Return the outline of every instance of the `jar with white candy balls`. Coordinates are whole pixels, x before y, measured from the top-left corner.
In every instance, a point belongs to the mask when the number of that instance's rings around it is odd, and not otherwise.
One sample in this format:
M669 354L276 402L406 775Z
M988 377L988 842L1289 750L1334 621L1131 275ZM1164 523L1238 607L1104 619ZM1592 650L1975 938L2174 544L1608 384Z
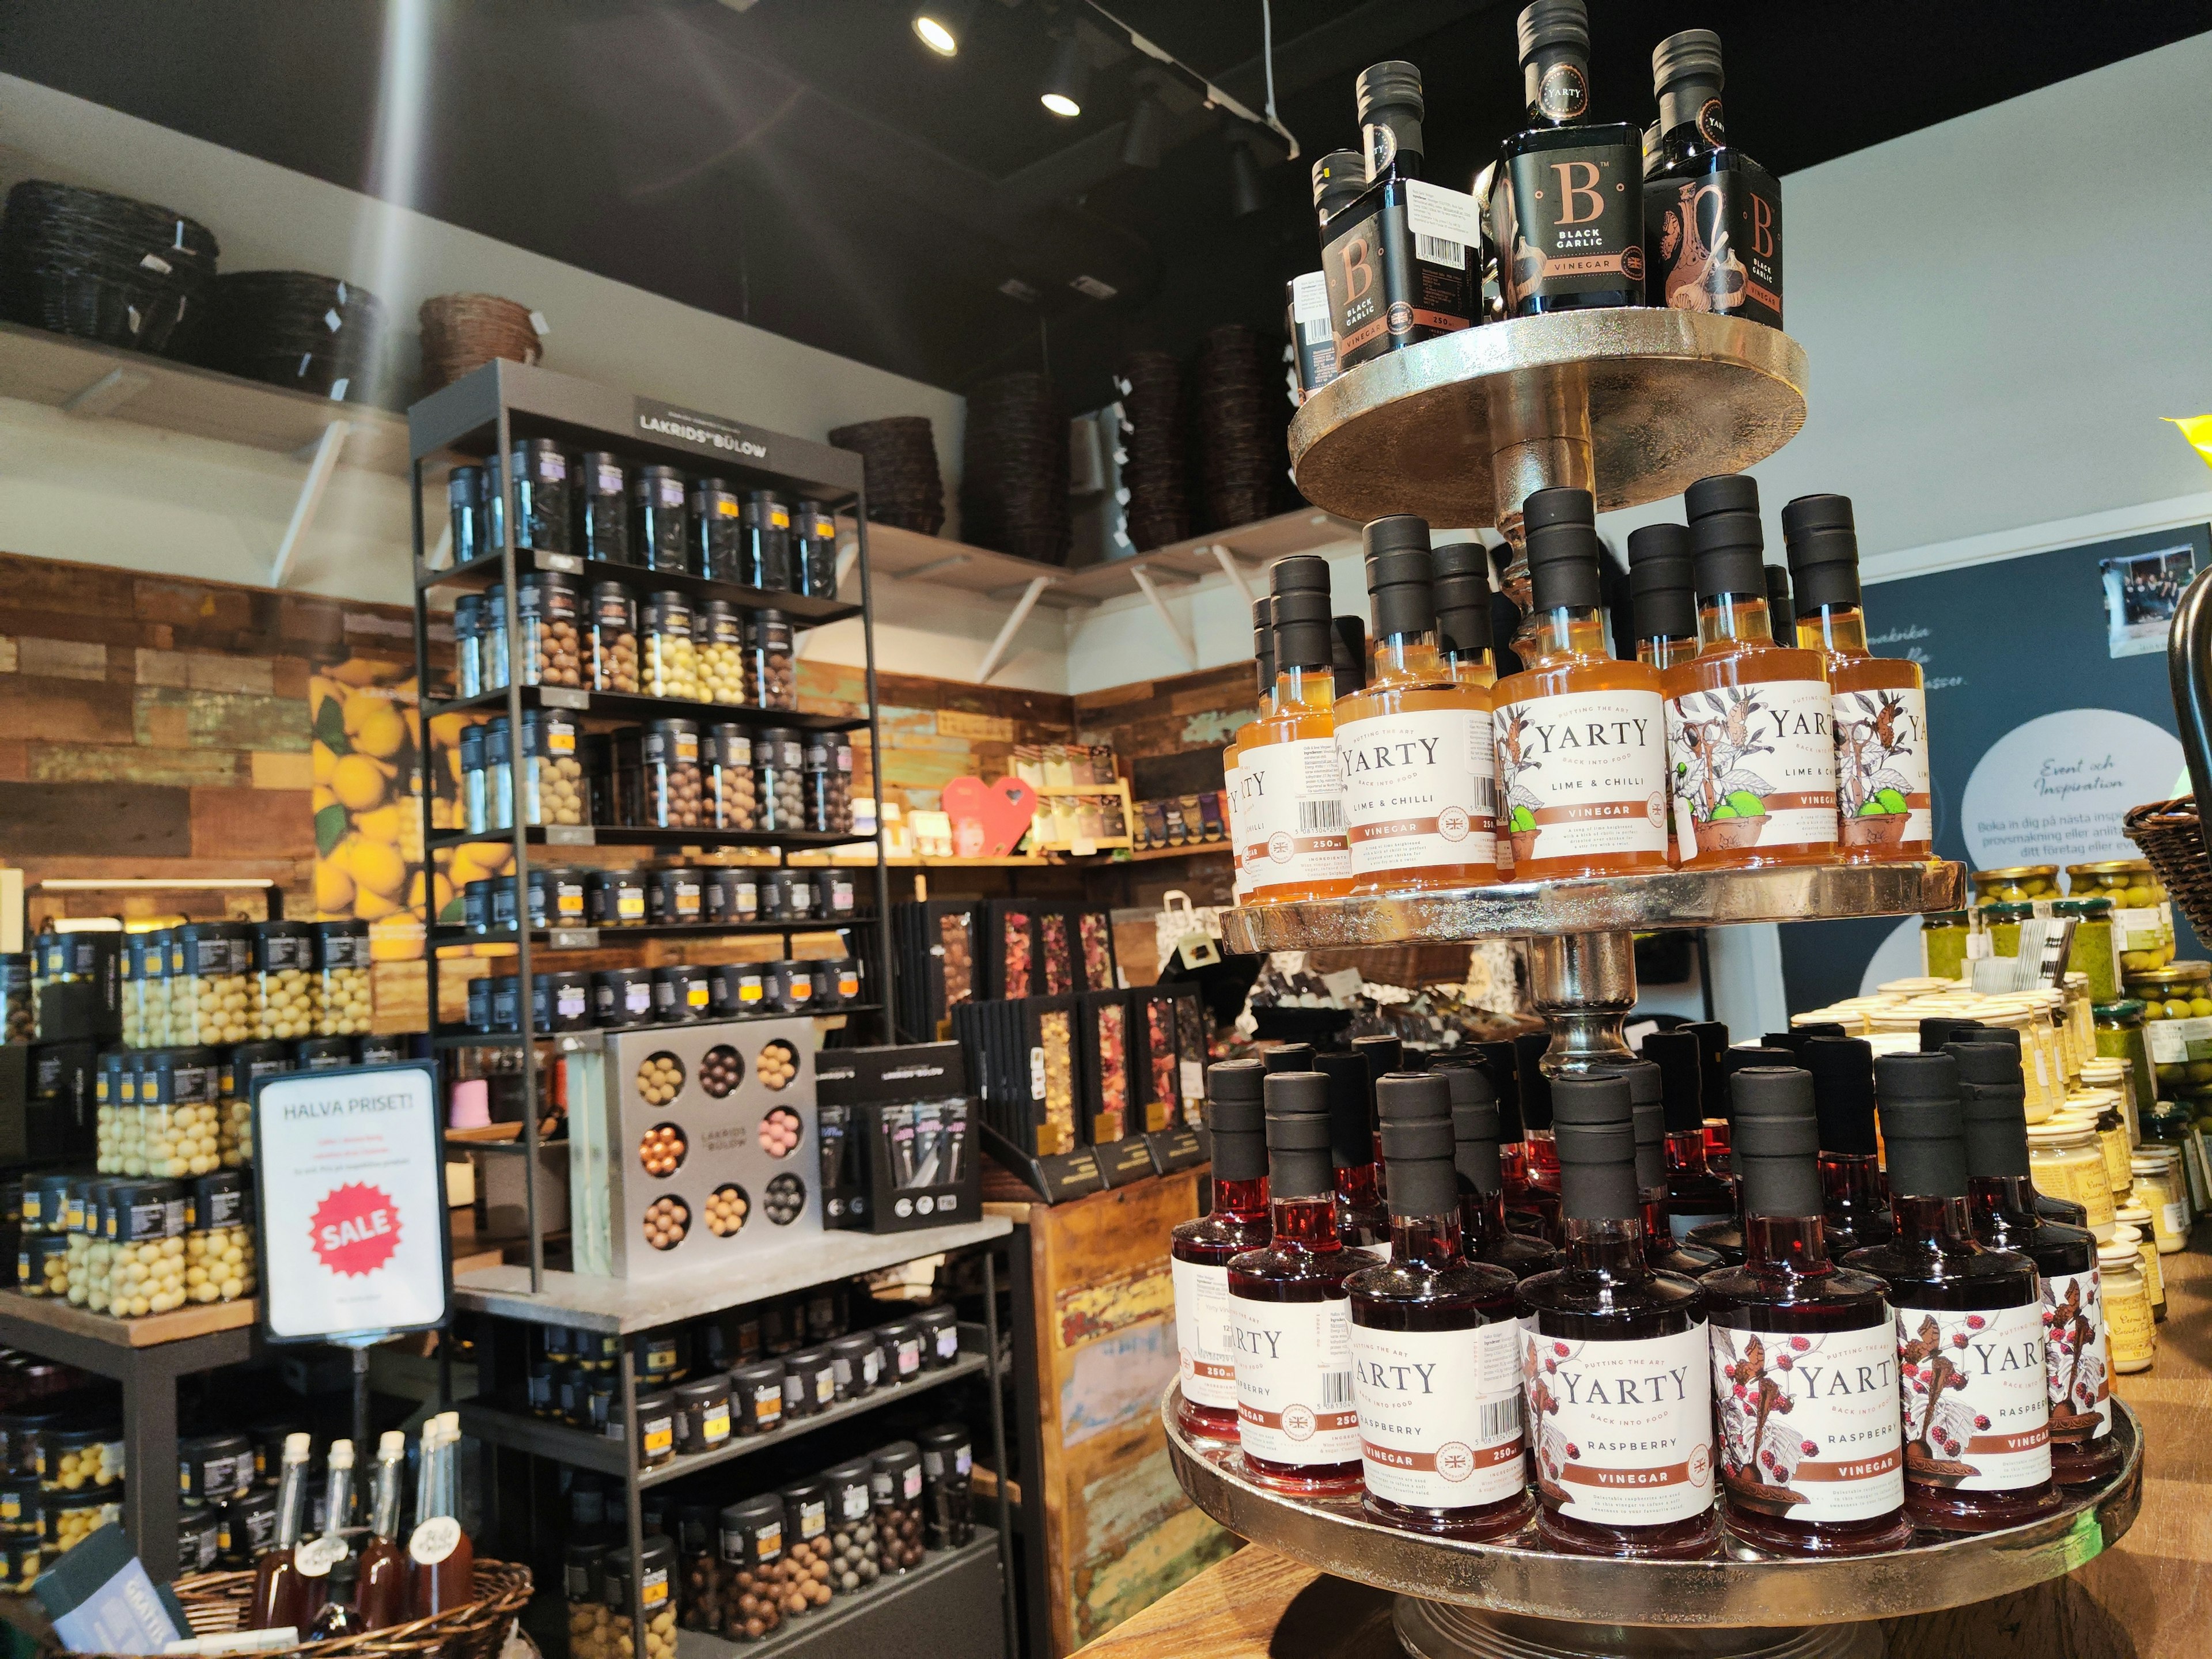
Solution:
M287 1040L315 1034L320 986L313 970L312 929L305 923L278 920L252 926L254 987L252 1039L257 1041Z
M251 979L252 929L241 923L191 923L174 930L179 950L172 954L170 1036L174 1042L221 1046L252 1040L252 995ZM181 977L174 971L181 959Z
M189 1186L186 1200L186 1228L184 1238L184 1284L186 1300L199 1304L234 1301L253 1291L256 1286L254 1231L249 1212L247 1180L243 1172L227 1170L199 1178Z
M168 1043L170 1026L170 981L173 929L163 928L134 936L134 942L143 951L139 978L142 1034L140 1047L159 1047Z
M123 1173L123 1121L127 1106L135 1103L135 1082L139 1054L131 1049L118 1048L105 1051L98 1057L94 1075L95 1134L95 1170L102 1175ZM24 1231L33 1233L42 1230L27 1213L24 1218Z
M224 1169L235 1169L252 1161L252 1102L253 1085L259 1078L295 1069L292 1045L271 1042L239 1045L228 1052L218 1067L217 1109L217 1155Z
M319 983L317 1024L313 1035L324 1036L362 1035L368 1032L372 1012L369 927L366 921L322 921L313 925L314 964Z
M117 1317L140 1317L171 1311L183 1305L186 1298L185 1229L185 1188L179 1181L122 1182L109 1195L113 1226L113 1253L110 1271L109 1310Z
M219 1121L220 1056L206 1047L191 1047L155 1051L141 1072L136 1110L138 1135L137 1156L126 1146L124 1174L176 1180L210 1173L220 1167Z

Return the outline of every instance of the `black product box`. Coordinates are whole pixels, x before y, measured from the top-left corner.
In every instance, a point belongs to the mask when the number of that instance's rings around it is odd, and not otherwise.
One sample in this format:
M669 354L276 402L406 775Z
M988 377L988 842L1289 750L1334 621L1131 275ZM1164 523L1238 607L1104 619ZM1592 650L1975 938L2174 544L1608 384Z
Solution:
M965 901L927 900L898 904L893 910L893 945L897 962L896 1015L900 1032L921 1042L942 1040L948 1030L951 1009L984 994L977 954L983 926L981 908Z
M1043 993L1043 977L1040 957L1040 913L1054 908L1041 900L994 899L986 906L984 931L976 942L976 967L980 980L979 994L995 1000L1016 1001Z
M1150 1133L1201 1124L1206 1055L1204 1008L1195 985L1170 984L1132 990L1132 1052L1134 1097L1142 1112L1142 1121L1133 1126Z
M1079 999L1084 1117L1091 1143L1102 1147L1146 1130L1143 1110L1132 1094L1132 994L1127 992L1108 990L1087 993Z
M1110 911L1102 908L1082 908L1078 911L1076 921L1083 973L1080 988L1093 992L1115 989L1119 982Z
M1066 903L1039 905L1036 920L1036 963L1038 977L1033 989L1046 996L1064 996L1088 990L1081 945L1081 906Z
M817 1116L825 1224L833 1228L881 1233L906 1231L980 1218L981 1109L970 1087L961 1044L946 1042L822 1052L816 1064Z
M57 1162L93 1157L97 1150L97 1109L94 1096L98 1049L89 1040L0 1046L0 1165Z

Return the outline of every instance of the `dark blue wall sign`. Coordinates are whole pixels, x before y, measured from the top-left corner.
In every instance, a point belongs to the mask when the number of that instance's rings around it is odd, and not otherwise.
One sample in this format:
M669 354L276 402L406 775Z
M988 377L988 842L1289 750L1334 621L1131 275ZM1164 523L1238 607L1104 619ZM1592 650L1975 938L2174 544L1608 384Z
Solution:
M2212 530L2194 526L1880 583L1864 591L1870 643L1877 654L1919 661L1927 680L1936 853L1977 867L2134 856L2118 832L2126 808L2170 793L2180 766L2160 624L2188 571L2212 560ZM1878 950L1884 980L1922 972L1894 920L1783 926L1781 935L1789 1007L1797 1012L1856 994Z

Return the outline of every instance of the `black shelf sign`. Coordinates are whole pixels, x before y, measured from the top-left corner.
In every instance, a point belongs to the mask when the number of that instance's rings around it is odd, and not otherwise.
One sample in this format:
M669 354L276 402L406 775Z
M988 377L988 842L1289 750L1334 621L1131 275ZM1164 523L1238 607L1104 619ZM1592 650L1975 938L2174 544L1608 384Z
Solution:
M766 468L770 463L770 450L765 434L728 421L641 397L633 398L636 431L652 441L688 449L708 456L732 459L750 465Z

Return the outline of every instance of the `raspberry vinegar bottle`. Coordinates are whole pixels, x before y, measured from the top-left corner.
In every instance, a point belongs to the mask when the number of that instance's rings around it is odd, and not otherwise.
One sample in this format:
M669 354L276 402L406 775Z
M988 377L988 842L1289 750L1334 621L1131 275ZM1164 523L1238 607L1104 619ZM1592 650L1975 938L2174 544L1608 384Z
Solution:
M1211 1135L1212 1209L1206 1216L1178 1224L1170 1233L1170 1255L1178 1338L1182 1426L1192 1435L1233 1442L1237 1433L1236 1379L1226 1265L1237 1254L1267 1246L1270 1239L1267 1164L1262 1100L1263 1070L1256 1060L1216 1062L1206 1073L1206 1123Z

